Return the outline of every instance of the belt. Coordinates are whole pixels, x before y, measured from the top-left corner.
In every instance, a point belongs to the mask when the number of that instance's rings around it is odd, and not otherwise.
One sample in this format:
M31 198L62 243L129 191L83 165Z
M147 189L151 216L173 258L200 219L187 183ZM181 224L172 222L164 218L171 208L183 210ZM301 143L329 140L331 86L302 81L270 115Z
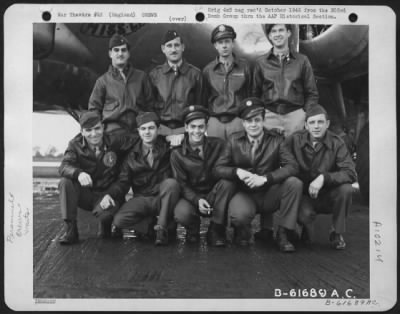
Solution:
M184 126L183 122L176 120L170 120L168 121L161 121L161 124L171 129L175 129L180 128Z
M235 115L229 114L222 114L224 115L219 115L214 117L216 118L222 123L228 123L235 119L236 117Z

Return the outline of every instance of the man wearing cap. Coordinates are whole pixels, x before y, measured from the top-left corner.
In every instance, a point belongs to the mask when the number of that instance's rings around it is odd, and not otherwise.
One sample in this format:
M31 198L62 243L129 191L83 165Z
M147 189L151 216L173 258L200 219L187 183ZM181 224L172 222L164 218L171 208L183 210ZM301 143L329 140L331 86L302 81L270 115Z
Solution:
M96 82L89 100L89 110L97 111L101 114L105 127L106 132L116 136L125 132L132 132L136 131L136 125L135 118L139 112L149 111L153 111L153 99L151 83L146 73L133 67L129 62L130 54L129 50L130 46L126 38L118 34L114 34L109 41L109 56L111 60L111 64L107 72L100 77Z
M166 57L166 62L162 65L155 67L150 73L150 77L153 87L155 98L155 109L161 119L160 134L166 136L167 140L173 145L179 145L183 138L184 126L182 119L182 112L184 108L190 105L202 105L202 91L203 85L201 71L197 68L186 61L182 57L185 47L183 40L177 32L173 30L169 30L165 35L162 42L161 49Z
M264 122L264 107L262 101L256 98L247 98L240 104L239 115L243 121L244 131L234 133L229 139L226 149L217 162L215 170L217 176L237 182L239 191L232 199L229 206L229 214L231 223L234 227L236 241L243 246L248 245L251 238L251 222L257 213L270 217L275 211L277 219L276 223L278 227L277 234L277 244L282 252L291 252L295 250L293 244L289 242L287 236L288 230L293 230L296 225L298 207L301 199L302 189L302 182L293 175L297 175L298 167L293 155L283 146L284 137L275 132L266 130L263 126ZM262 228L271 228L271 225L267 225L262 221ZM267 220L268 224L272 220Z
M157 223L154 227L156 231L155 245L167 245L169 240L173 240L176 235L176 225L173 220L173 212L176 204L179 198L180 191L178 183L172 177L170 163L170 146L163 136L158 135L159 125L159 118L153 111L140 114L137 118L138 132L141 140L138 141L129 153L122 166L118 180L109 190L107 198L113 200L125 195L131 186L133 193L133 197L126 203L121 208L114 218L113 224L120 229L132 228L139 233L144 234L148 232L149 223L153 218L158 216Z
M123 197L116 198L111 202L102 202L102 197L106 194L108 189L117 178L124 153L130 149L138 139L136 135L125 135L118 138L112 138L105 134L100 115L96 112L86 111L80 117L81 132L70 141L59 168L61 179L59 184L61 213L66 225L66 230L59 240L60 244L71 244L79 242L79 236L77 224L77 207L91 211L99 220L99 236L103 237L107 237L111 236L111 224L115 213L124 200Z
M186 238L188 243L196 243L199 241L200 223L200 217L210 217L210 224L208 229L207 238L208 243L213 246L225 246L226 242L226 235L225 231L226 215L228 204L235 191L235 187L234 183L227 180L222 180L214 174L212 170L216 161L224 149L224 141L218 138L204 136L207 129L207 122L209 115L207 109L201 106L189 106L183 112L186 134L181 146L174 148L171 154L171 163L174 176L180 184L182 192L182 197L179 201L175 209L175 220L186 228Z
M212 32L211 37L211 41L218 53L218 57L204 68L203 73L205 92L207 103L211 116L209 120L207 133L211 136L215 136L223 139L227 139L229 135L235 132L243 130L241 120L237 117L239 104L245 98L249 97L251 93L251 83L252 79L249 65L245 59L238 58L233 54L234 42L236 34L233 28L228 25L218 25Z
M268 24L265 28L267 38L273 47L268 53L259 57L256 61L253 74L253 96L260 98L262 101L266 110L265 127L269 129L273 128L280 129L286 137L296 131L304 128L304 123L305 111L318 102L318 92L312 68L308 58L304 55L291 50L289 46L289 40L292 35L292 29L290 24Z
M357 177L354 164L346 146L342 139L328 129L330 122L326 111L321 105L317 105L307 110L306 115L305 130L301 131L295 133L286 140L287 145L295 157L299 165L300 170L298 176L302 180L304 188L302 201L300 206L298 219L300 224L307 226L306 230L312 231L311 223L315 218L317 213L333 213L333 223L330 235L330 240L334 249L344 249L346 245L343 236L345 229L345 220L352 202L352 188L351 184L357 180Z

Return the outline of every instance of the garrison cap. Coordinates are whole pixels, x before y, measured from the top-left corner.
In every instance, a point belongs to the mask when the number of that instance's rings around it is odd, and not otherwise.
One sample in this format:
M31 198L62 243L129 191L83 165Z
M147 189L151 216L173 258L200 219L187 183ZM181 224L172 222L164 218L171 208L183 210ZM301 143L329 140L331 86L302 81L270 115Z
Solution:
M305 121L310 117L321 114L324 114L327 120L329 119L327 112L321 105L317 104L310 107L306 112Z
M236 33L232 27L228 25L222 24L218 26L212 31L211 38L211 42L214 43L219 40L221 39L228 38L232 38L233 41L236 37Z
M186 124L195 119L200 119L204 118L207 121L209 117L209 113L208 111L205 107L198 105L192 105L185 108L182 114L185 125Z
M140 113L136 118L137 127L139 127L144 124L150 122L154 121L156 125L159 126L160 122L160 120L158 116L155 112L142 112L144 113Z
M91 128L93 127L100 122L101 122L101 118L100 114L96 111L85 111L80 115L79 122L82 129L85 128Z
M240 105L239 108L238 114L241 119L248 119L256 115L261 114L264 116L265 111L263 103L259 98L254 97L250 97L243 100Z
M112 49L113 47L120 46L126 44L128 48L128 50L130 46L128 40L123 36L119 34L115 33L110 39L109 44L109 49Z
M168 42L176 38L180 37L180 35L174 30L168 30L165 35L163 39L162 44L164 45Z

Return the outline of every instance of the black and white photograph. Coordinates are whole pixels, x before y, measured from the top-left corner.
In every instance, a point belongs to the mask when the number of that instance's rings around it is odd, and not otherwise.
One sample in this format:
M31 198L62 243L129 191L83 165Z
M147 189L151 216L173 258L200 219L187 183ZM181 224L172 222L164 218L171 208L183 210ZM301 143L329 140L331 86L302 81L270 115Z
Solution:
M395 105L395 14L387 7L375 7L381 14L371 18L366 7L271 5L17 5L6 11L5 20L5 75L5 293L7 306L15 310L255 310L386 311L396 304L396 224L396 136ZM12 49L22 47L21 63L15 60ZM28 132L15 138L24 118ZM21 29L10 28L11 22L21 20ZM388 58L378 57L383 42ZM15 83L22 72L24 84ZM377 38L384 29L387 36Z

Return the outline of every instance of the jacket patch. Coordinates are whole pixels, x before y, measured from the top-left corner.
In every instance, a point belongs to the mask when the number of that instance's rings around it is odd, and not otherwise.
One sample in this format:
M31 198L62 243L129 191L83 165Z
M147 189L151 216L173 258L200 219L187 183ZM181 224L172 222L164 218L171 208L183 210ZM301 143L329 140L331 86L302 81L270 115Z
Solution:
M104 155L103 160L104 165L111 168L111 167L115 166L115 165L117 161L117 157L115 152L108 152Z

